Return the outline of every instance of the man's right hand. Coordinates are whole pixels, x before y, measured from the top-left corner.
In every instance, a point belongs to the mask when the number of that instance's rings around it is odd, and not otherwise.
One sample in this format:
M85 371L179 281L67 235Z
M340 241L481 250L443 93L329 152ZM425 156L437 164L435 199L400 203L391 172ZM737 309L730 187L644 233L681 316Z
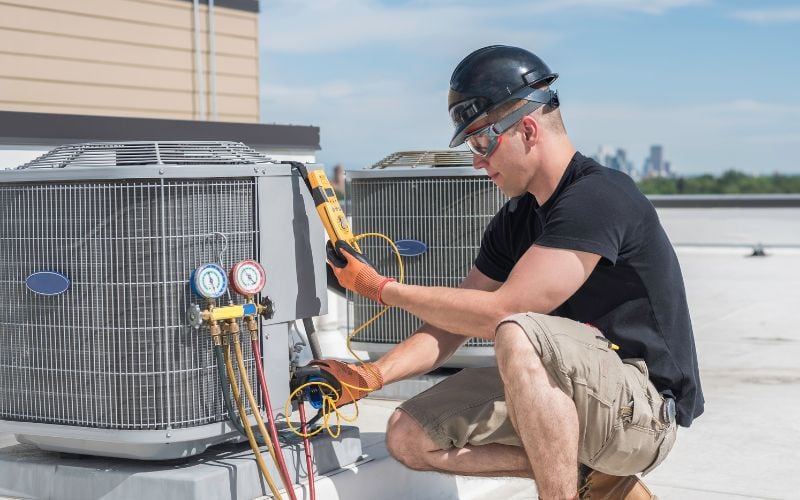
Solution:
M345 241L339 240L334 247L329 240L326 249L329 264L341 286L379 303L383 304L381 293L387 283L396 280L380 275L364 256Z
M339 393L339 397L336 401L336 407L344 406L362 398L371 392L381 389L384 385L382 373L374 363L368 363L361 365L350 364L330 359L323 360L313 361L307 365L296 370L292 385L298 387L310 381L314 377L319 377Z

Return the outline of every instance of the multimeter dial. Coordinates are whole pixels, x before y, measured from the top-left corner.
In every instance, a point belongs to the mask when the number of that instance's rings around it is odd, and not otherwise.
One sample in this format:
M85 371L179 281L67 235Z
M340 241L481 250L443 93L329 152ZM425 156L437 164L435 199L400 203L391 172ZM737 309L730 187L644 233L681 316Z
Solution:
M236 264L231 268L230 277L231 287L238 293L245 296L253 296L257 294L262 290L266 283L266 275L262 266L256 260L246 260Z
M209 299L214 299L223 295L227 289L228 283L228 279L223 268L216 264L212 263L208 263L197 268L192 274L190 281L191 287L193 292L202 297Z

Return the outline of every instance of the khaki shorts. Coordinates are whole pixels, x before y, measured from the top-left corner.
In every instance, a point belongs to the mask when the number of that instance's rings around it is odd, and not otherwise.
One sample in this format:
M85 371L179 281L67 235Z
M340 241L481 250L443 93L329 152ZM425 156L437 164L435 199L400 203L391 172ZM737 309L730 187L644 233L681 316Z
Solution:
M677 425L665 423L661 417L664 400L650 381L645 363L638 359L621 360L598 329L568 319L532 313L509 316L502 322L514 322L524 329L551 377L575 403L579 422L579 462L603 473L621 476L650 471L663 461L675 442ZM400 408L414 418L441 449L493 443L521 446L521 442L508 418L502 381L496 367L463 370L402 404Z

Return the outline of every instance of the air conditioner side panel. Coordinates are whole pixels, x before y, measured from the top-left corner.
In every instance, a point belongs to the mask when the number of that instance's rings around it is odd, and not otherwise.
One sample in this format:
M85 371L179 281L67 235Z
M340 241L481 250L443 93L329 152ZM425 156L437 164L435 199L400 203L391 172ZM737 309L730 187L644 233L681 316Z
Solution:
M287 176L258 177L258 212L260 232L260 260L266 271L267 281L264 293L272 299L276 307L275 316L267 323L272 324L317 316L327 313L327 290L324 228L318 218L311 196L299 175L294 172Z

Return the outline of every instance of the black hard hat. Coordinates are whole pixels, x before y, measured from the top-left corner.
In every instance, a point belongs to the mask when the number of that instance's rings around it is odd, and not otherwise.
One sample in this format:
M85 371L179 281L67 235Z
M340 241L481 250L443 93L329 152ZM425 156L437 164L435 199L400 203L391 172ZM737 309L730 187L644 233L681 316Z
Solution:
M538 56L521 48L499 45L493 45L474 51L461 61L451 76L448 100L448 108L455 131L449 147L456 147L464 141L465 132L472 123L485 115L493 109L513 99L523 99L558 106L558 102L555 92L532 90L534 86L548 85L555 81L558 76Z

